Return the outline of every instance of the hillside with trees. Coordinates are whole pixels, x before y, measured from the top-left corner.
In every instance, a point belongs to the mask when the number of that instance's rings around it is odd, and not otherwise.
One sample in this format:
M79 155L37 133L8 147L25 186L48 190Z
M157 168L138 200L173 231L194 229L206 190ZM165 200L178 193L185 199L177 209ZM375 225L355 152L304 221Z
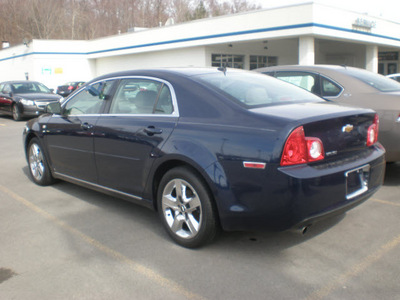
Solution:
M138 27L150 28L165 25L167 21L175 24L193 20L230 14L259 9L261 7L246 0L128 0L0 0L0 35L1 41L8 41L10 46L22 44L23 40L40 39L55 39L86 40L123 33Z

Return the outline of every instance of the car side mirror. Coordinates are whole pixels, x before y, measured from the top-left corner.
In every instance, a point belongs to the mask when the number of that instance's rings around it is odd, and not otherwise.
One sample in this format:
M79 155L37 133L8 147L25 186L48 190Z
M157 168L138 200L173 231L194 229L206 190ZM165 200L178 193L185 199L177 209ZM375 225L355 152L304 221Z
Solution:
M61 106L61 104L57 101L58 102L53 102L48 104L44 109L45 113L55 114L59 114L60 115L62 111Z
M94 96L95 97L99 97L100 95L100 91L96 89L92 86L88 86L90 87L87 87L87 89L90 95Z

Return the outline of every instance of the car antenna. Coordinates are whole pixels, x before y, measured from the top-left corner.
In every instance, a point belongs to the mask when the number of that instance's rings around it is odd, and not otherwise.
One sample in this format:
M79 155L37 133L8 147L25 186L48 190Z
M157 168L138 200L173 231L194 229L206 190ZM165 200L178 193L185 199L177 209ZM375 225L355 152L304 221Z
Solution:
M223 72L226 77L226 70L227 72L226 64L223 64L223 66L218 68L218 72L219 71Z

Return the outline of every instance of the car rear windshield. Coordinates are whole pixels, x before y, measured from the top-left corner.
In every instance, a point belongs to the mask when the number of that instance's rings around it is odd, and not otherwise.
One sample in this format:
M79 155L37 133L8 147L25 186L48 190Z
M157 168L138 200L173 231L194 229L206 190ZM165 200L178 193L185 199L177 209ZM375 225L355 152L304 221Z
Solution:
M284 103L289 102L299 102L310 101L314 102L323 101L322 99L300 88L288 83L266 75L249 72L237 72L228 70L224 73L222 70L220 73L204 74L196 76L199 81L208 86L216 90L225 94L230 99L238 103L247 108L251 108Z
M383 92L387 92L400 91L400 83L397 82L382 75L370 72L365 70L352 68L349 68L344 71L351 76L354 77L376 89Z

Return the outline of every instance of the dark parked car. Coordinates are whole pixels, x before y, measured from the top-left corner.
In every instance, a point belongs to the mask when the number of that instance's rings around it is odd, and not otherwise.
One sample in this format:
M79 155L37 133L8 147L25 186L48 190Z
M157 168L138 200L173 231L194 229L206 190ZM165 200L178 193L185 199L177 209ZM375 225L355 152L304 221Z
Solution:
M186 247L196 247L210 241L221 228L227 230L274 229L305 228L320 218L344 212L370 197L382 184L385 164L383 147L377 142L378 120L376 113L370 109L352 108L331 104L295 86L262 74L228 69L164 69L121 72L103 76L93 80L61 104L50 104L47 109L50 113L28 122L24 132L24 144L31 177L39 186L53 183L55 178L75 183L138 203L157 210L168 233L178 243Z
M44 107L51 102L58 102L63 98L58 95L55 95L51 90L41 83L33 81L9 81L0 83L0 113L4 113L13 116L14 120L18 121L26 117L34 117L38 116L44 112Z
M347 105L374 109L378 114L380 119L380 129L379 140L386 149L386 161L391 162L400 161L400 83L375 73L367 71L363 69L341 66L316 65L314 66L281 66L258 69L258 71L292 83L316 94L326 99Z
M63 85L59 86L58 87L56 93L64 97L66 97L83 85L86 82L78 81L76 82L68 82Z

